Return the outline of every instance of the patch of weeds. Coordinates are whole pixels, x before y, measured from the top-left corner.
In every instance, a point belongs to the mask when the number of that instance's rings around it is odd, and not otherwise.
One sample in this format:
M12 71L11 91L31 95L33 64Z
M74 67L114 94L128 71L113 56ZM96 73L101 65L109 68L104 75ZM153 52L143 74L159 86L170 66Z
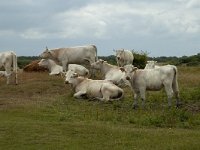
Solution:
M136 124L137 123L137 119L132 117L129 118L129 123L132 124Z
M62 114L61 116L60 114L59 121L63 122L61 121L68 121L72 120L72 115L70 114Z
M165 117L162 115L160 116L151 116L149 117L149 121L150 125L152 125L156 127L162 127L165 121Z

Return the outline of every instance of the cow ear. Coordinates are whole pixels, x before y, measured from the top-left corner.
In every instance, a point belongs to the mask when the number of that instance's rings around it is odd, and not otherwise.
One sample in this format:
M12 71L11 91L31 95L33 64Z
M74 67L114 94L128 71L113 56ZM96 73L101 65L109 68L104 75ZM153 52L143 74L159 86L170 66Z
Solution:
M105 61L101 59L100 58L100 62L103 63Z
M125 69L122 67L120 67L120 70L123 72L125 72Z
M134 66L133 71L135 71L139 68L135 67Z

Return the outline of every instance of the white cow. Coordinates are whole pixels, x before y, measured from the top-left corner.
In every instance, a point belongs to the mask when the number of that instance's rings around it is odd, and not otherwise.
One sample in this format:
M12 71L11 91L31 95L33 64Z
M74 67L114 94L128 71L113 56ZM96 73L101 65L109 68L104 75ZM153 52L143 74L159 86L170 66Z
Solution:
M130 82L125 82L128 80L124 80L125 78L125 73L121 71L119 67L117 66L112 65L101 59L99 59L99 60L91 64L91 66L93 69L97 69L101 71L100 72L104 75L104 80L107 80L112 82L117 85L121 86L122 84L127 83L127 84Z
M48 59L41 59L39 63L38 62L39 66L42 66L48 68L50 72L49 75L55 75L62 74L60 75L64 74L63 67L57 64L54 60ZM87 76L89 73L88 69L87 69L83 66L76 64L69 64L68 66L68 70L71 70L77 73L82 76Z
M161 67L157 65L156 66L157 61L147 61L147 63L144 69L153 69Z
M67 71L65 83L67 84L71 84L75 90L75 94L73 96L78 99L86 97L89 98L94 98L103 101L118 100L122 98L124 93L123 90L111 82L103 80L94 80L82 77L83 76L78 76L78 74L73 72L74 71L68 70L70 71Z
M116 53L116 60L119 67L122 67L126 65L131 64L133 63L134 57L131 51L122 49L118 50L114 50Z
M6 52L1 52L0 55L0 68L3 67L4 67L5 71L3 74L7 77L7 84L10 84L10 77L12 74L12 70L13 68L13 72L15 75L15 84L18 84L17 73L17 58L16 54L12 51L8 51Z
M139 93L143 102L143 107L145 103L145 94L146 90L157 91L155 90L160 90L164 87L168 98L168 102L169 108L171 105L171 98L173 97L173 93L174 94L177 100L176 103L178 107L180 105L179 98L179 92L177 78L177 69L175 66L169 65L164 66L156 69L138 69L132 65L127 65L120 69L123 71L125 71L126 75L126 79L129 80L130 83L132 87L134 93L134 97L135 101L133 105L135 109L137 106L137 101Z
M0 77L6 77L6 71L0 71Z
M45 59L49 58L59 62L61 63L64 71L66 71L68 66L68 64L85 64L89 62L89 64L91 64L97 60L97 49L95 45L89 45L87 46L81 46L65 48L59 48L50 50L49 51L47 47L46 49L40 56L40 57Z
M39 63L38 64L38 65L49 69L50 72L49 75L56 75L64 73L63 72L63 67L59 65L57 65L55 61L50 59L41 59Z
M89 70L83 66L82 65L74 64L69 64L68 66L68 70L71 70L75 72L76 73L81 76L85 76L85 77L89 75Z

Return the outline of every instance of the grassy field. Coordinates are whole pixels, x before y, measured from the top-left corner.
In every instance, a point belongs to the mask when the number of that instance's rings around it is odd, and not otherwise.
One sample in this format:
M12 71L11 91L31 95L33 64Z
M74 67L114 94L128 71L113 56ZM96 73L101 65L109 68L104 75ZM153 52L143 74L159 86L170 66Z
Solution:
M156 92L148 92L147 95L146 109L132 110L132 94L129 88L125 88L125 98L121 101L112 102L105 103L97 101L79 100L72 98L73 92L69 86L64 84L64 79L57 76L50 76L46 73L21 73L19 76L19 85L6 85L6 80L1 78L0 81L0 149L5 150L40 150L49 149L53 150L64 149L93 149L97 150L108 149L142 149L155 150L159 149L163 150L176 149L186 150L191 149L200 149L200 68L190 67L181 67L179 70L179 76L180 96L184 105L179 109L174 108L168 109L166 96L164 91ZM175 101L173 103L175 107Z

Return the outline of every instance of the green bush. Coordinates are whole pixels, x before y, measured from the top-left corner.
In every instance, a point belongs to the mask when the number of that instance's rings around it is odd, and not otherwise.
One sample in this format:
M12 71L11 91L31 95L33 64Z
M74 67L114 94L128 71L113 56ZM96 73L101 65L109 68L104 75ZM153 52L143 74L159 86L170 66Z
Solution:
M36 60L40 58L36 56L19 56L18 59L18 67L21 68L25 67L27 65L34 60Z
M140 52L136 51L132 51L134 57L133 64L135 66L141 69L143 69L145 67L147 60L148 56L147 58L147 52L143 52L143 51Z

